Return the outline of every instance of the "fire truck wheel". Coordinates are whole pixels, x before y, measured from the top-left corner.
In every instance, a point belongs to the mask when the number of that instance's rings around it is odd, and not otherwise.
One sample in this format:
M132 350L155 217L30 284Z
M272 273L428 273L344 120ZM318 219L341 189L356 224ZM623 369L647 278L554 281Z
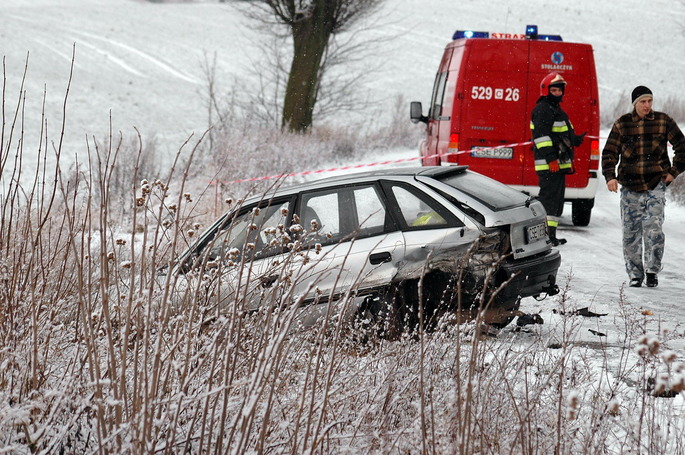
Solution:
M575 226L588 226L591 218L591 213L594 206L594 198L592 199L580 199L572 201L572 221Z

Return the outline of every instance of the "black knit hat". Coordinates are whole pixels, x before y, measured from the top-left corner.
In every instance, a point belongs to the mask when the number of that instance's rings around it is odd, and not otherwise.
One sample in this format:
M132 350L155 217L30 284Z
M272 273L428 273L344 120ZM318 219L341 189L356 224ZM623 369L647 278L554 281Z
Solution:
M646 97L652 97L652 91L648 88L644 86L637 86L632 92L631 97L633 106L635 106L638 101Z

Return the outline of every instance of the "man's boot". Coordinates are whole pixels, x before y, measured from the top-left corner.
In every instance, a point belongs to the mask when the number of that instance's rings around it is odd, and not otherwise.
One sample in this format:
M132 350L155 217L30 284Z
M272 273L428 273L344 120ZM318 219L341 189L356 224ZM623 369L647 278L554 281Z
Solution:
M556 233L557 229L556 227L548 226L548 229L549 237L551 241L553 246L557 246L566 244L567 240L563 238L557 238Z

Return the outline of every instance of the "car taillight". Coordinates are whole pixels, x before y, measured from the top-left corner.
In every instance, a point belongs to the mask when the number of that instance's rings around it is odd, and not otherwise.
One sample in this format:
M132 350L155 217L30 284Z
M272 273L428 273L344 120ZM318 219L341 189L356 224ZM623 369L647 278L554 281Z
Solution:
M600 158L599 141L597 140L591 140L590 161L590 169L598 169L599 165Z
M449 154L447 155L446 160L447 162L456 163L458 162L458 157L457 153L459 149L459 134L455 133L450 134L448 149Z

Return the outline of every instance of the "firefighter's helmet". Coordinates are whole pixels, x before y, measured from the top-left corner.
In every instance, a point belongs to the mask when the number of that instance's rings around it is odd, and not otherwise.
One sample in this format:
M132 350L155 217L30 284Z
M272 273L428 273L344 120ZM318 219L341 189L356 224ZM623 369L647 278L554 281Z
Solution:
M540 96L547 96L549 92L549 87L554 86L559 86L562 90L566 87L566 82L561 75L553 71L543 78L540 85Z

